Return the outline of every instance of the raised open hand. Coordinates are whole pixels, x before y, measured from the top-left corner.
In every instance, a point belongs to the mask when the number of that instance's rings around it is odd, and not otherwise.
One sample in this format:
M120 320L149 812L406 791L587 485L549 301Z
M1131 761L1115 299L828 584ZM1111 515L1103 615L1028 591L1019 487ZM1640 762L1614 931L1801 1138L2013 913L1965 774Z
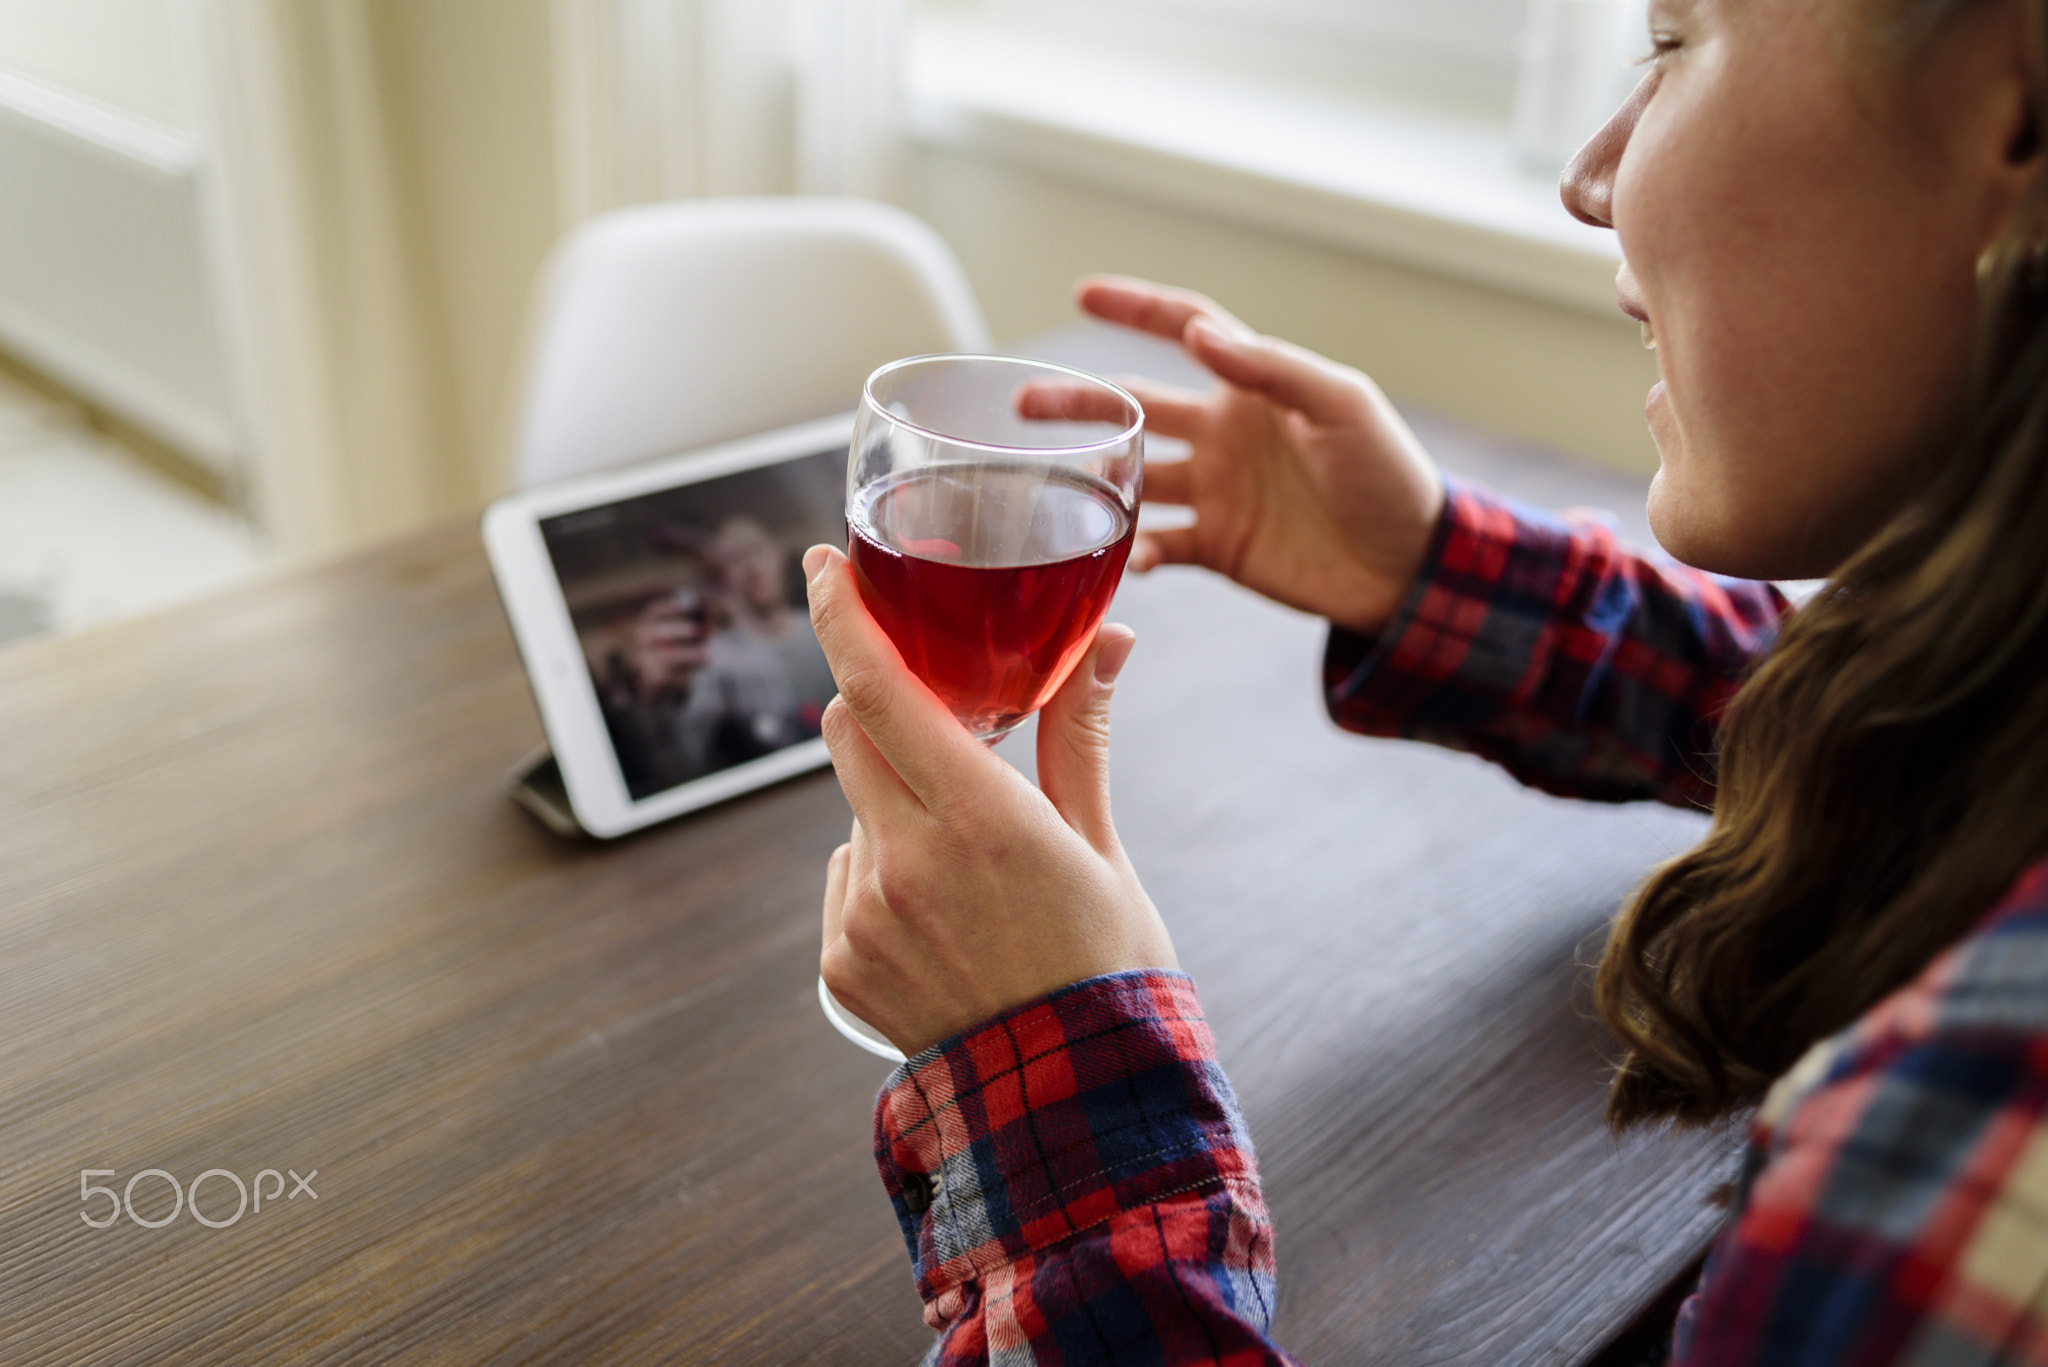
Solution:
M1169 563L1201 564L1273 599L1360 631L1376 632L1391 618L1421 565L1443 505L1443 485L1433 463L1377 386L1365 375L1280 340L1259 336L1203 295L1128 278L1091 276L1076 287L1079 306L1096 317L1176 341L1221 381L1205 396L1147 382L1125 382L1145 408L1148 432L1187 440L1192 454L1184 461L1146 463L1144 502L1185 506L1195 515L1190 526L1140 534L1129 564L1138 571Z

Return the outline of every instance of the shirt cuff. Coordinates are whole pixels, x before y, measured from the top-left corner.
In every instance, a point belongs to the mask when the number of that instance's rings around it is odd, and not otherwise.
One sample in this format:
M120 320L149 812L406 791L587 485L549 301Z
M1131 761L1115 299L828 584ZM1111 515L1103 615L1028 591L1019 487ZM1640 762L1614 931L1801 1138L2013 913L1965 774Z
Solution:
M1190 979L1177 971L1143 970L1088 979L1008 1012L913 1057L891 1074L877 1102L875 1156L910 1253L928 1320L944 1324L957 1310L963 1288L997 1269L1128 1211L1183 1193L1231 1192L1249 1207L1261 1208L1252 1149Z
M1333 720L1347 730L1369 735L1414 737L1421 721L1433 729L1476 727L1530 691L1538 678L1560 582L1574 559L1573 537L1587 531L1455 477L1445 476L1446 500L1433 540L1415 581L1385 629L1375 637L1333 626L1322 663L1326 705Z

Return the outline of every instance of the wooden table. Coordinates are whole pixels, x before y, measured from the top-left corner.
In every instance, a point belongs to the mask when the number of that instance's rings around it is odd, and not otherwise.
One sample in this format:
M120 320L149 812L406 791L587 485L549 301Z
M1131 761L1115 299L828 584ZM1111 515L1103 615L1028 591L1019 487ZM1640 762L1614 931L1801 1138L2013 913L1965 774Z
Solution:
M870 1156L870 1103L885 1068L830 1031L814 999L821 867L849 818L830 773L815 774L611 846L556 840L504 799L500 779L539 731L473 528L460 526L142 620L0 652L0 1362L55 1363L909 1363L929 1340ZM1115 798L1127 843L1199 984L1256 1139L1280 1237L1282 1341L1317 1363L1568 1363L1587 1359L1695 1255L1715 1221L1705 1194L1728 1175L1725 1140L1608 1136L1601 1127L1602 1043L1583 991L1605 918L1648 863L1697 838L1696 816L1552 801L1454 753L1340 736L1322 716L1314 680L1321 628L1201 575L1166 573L1127 584L1116 611L1141 637L1118 701ZM1570 501L1613 483L1540 463L1519 473ZM128 1192L133 1210L100 1229L112 1202L81 1183ZM170 1187L218 1169L173 1219ZM265 1198L237 1218L237 1177Z

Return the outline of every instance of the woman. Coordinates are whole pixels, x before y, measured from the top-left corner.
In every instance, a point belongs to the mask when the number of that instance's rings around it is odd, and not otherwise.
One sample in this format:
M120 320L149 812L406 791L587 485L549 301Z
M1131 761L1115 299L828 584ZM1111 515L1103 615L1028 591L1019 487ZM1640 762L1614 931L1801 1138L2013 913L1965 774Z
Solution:
M1148 471L1147 498L1193 508L1193 527L1143 538L1133 564L1199 563L1333 623L1325 678L1340 722L1474 747L1557 791L1714 802L1706 841L1655 874L1622 913L1599 971L1600 1007L1626 1047L1609 1102L1614 1122L1703 1121L1756 1109L1743 1184L1673 1349L1679 1362L1994 1361L2048 1354L2048 847L2048 267L2040 134L2048 0L1655 0L1649 74L1565 176L1568 207L1620 236L1619 302L1659 351L1647 415L1662 458L1648 508L1657 538L1692 571L1648 564L1595 530L1544 521L1441 478L1365 377L1250 332L1204 299L1131 281L1084 281L1079 300L1092 314L1175 338L1221 380L1209 397L1143 391L1151 427L1192 443L1190 462ZM1133 638L1109 625L1041 722L1041 795L966 737L912 680L862 609L843 558L820 547L806 559L814 617L842 692L824 726L858 823L828 868L822 968L833 993L912 1054L877 1107L878 1159L909 1243L941 1360L1271 1361L1272 1247L1247 1139L1165 931L1117 846L1106 794L1107 699ZM1142 1114L1082 1108L1073 1092L1138 1076L1148 1091ZM1832 579L1795 615L1766 588L1717 576ZM1016 1141L1023 1129L1066 1136L1054 1154Z

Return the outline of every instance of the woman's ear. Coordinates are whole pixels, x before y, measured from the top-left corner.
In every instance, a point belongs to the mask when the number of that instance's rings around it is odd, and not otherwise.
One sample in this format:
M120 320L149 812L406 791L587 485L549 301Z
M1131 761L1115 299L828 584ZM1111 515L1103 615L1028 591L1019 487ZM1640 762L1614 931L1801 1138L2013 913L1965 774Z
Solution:
M2042 145L2042 87L2048 72L2042 72L2042 34L2035 30L2040 6L2014 0L1988 7L1964 41L1977 47L1968 64L1976 77L1983 120L1978 137L1978 165L1989 178L1995 223L1987 248L2010 231L2014 218L2032 196L2048 163L2048 152Z
M2015 166L2038 166L2042 155L2040 113L2037 99L2029 99L2026 104L2007 144L2007 162Z
M1950 108L1964 115L1950 127L1961 135L1959 168L1979 190L1985 218L1981 227L1983 251L1992 253L2011 231L2017 216L2026 210L2048 170L2048 129L2044 129L2043 95L2048 75L2042 68L2044 34L2037 31L2036 18L2042 7L2022 0L2000 0L1960 20L1942 43L1947 49L1936 63Z

